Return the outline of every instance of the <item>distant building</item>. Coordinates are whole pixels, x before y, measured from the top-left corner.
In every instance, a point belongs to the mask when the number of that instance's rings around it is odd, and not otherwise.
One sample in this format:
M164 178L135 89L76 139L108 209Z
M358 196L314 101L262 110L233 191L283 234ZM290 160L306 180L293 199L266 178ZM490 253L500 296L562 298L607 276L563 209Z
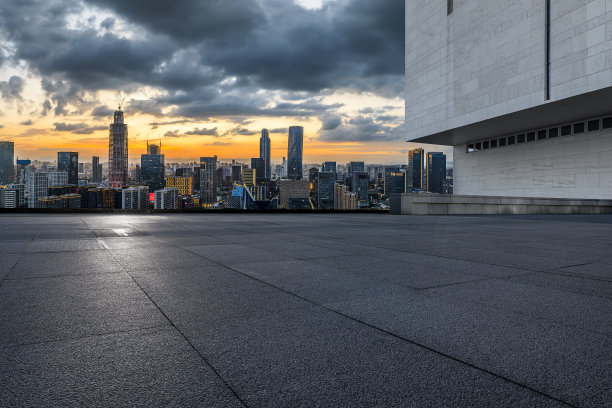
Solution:
M291 208L290 204L290 200L294 199L305 200L309 200L310 195L309 180L281 180L279 186L279 204L280 208L288 209Z
M0 188L0 208L13 209L18 207L19 198L18 195L19 194L16 190Z
M50 209L62 209L64 204L62 199L58 196L43 196L45 197L40 197L38 200L37 207L35 208Z
M243 185L236 184L227 199L227 208L234 209L248 210L252 210L259 209L255 202L255 199L248 188Z
M217 187L215 181L217 162L217 156L211 157L200 157L200 188L201 204L213 204L217 202L216 191Z
M31 164L31 160L25 159L17 159L17 166L16 183L19 184L26 184L27 173L31 168L32 170Z
M255 170L256 174L255 185L261 185L265 184L266 180L265 176L264 176L266 172L266 167L265 160L261 158L252 158L251 161L251 169Z
M88 189L82 189L79 191L81 196L81 207L84 208L94 209L99 208L121 208L121 202L117 203L116 190L104 188L90 188Z
M384 195L387 199L393 194L403 194L407 192L406 188L407 180L405 171L400 171L400 167L385 167L384 172Z
M153 155L157 155L161 154L161 142L160 145L152 144L148 144L148 141L147 144L147 154Z
M232 184L234 183L241 182L242 180L242 166L238 165L232 165Z
M256 185L257 170L255 169L243 169L242 174L244 176L242 176L244 184L247 188L252 189L252 187Z
M335 174L334 172L319 172L318 174L317 187L318 185L317 196L317 208L323 210L330 210L334 209L334 196Z
M351 191L357 194L358 202L363 205L368 204L369 178L369 174L363 171L353 171L352 174Z
M309 182L310 194L310 198L316 208L318 208L318 182L319 168L314 167L309 170Z
M128 133L127 124L124 123L124 114L120 108L114 112L114 118L113 122L110 126L109 135L109 187L120 188L127 185L128 173Z
M166 187L169 188L173 187L179 189L179 195L184 196L192 196L192 181L191 177L186 177L170 176L166 178Z
M339 184L334 184L334 210L358 210L358 199L357 194L349 191L348 186Z
M141 159L140 173L141 175L141 183L148 186L150 191L161 189L165 188L165 157L161 154L142 154Z
M99 156L93 156L92 159L92 182L95 183L101 183L102 181L102 165L99 160Z
M302 162L303 158L303 127L299 126L293 126L289 128L288 147L287 178L294 180L301 180L303 175L303 166Z
M154 209L161 209L166 210L171 209L171 210L180 208L180 204L179 195L178 189L174 188L166 188L162 190L158 190L154 192Z
M408 157L408 183L409 181L408 187L411 189L424 189L425 185L425 177L424 173L425 163L425 151L421 148L417 148L409 150Z
M121 209L149 209L149 191L150 191L148 186L133 186L122 190L122 200Z
M337 162L327 161L323 163L323 171L326 172L336 173L337 167Z
M261 133L260 144L260 157L264 162L263 166L262 179L271 179L272 175L271 174L271 144L269 136L269 133L267 129L263 129Z
M258 186L253 186L251 189L251 193L255 201L262 201L266 200L267 196L267 187L262 185Z
M27 173L27 179L26 190L28 194L28 208L40 208L39 203L39 198L46 197L48 194L48 180L47 173L42 171L35 171Z
M427 155L427 191L438 194L444 194L444 186L446 178L446 155L441 152L429 152Z
M26 185L24 184L8 184L6 187L7 190L11 190L16 192L17 200L17 208L25 208L27 207L27 203L25 200L25 195Z
M14 150L14 142L4 141L0 141L0 185L10 184L15 182L15 173Z
M48 187L58 187L65 186L70 184L77 185L73 183L69 183L69 172L64 170L60 170L56 171L47 171L48 183Z

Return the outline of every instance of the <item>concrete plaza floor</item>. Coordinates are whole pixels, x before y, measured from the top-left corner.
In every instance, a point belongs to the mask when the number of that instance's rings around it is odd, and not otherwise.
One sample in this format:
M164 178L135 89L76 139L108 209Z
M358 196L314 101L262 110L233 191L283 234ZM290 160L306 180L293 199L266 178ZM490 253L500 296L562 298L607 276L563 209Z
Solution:
M24 215L0 215L0 406L166 406L189 407L436 406L493 407L612 406L612 216L411 217L382 214L336 214Z

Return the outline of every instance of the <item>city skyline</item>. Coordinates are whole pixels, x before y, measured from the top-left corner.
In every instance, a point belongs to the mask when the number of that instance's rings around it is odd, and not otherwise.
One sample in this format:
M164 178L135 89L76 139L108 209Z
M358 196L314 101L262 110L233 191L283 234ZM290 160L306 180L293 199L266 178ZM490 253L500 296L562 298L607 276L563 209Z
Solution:
M144 9L114 1L82 2L75 0L60 0L49 3L6 1L0 7L0 38L7 46L0 50L0 140L15 141L15 157L53 161L57 151L78 151L82 157L106 156L107 117L122 103L130 130L130 162L135 162L146 149L146 140L163 138L168 161L196 161L202 156L249 159L258 148L260 129L270 129L271 161L279 162L285 154L287 129L294 125L304 126L304 162L364 160L379 163L399 163L413 145L405 143L403 86L403 3L394 1L340 1L252 2L233 0L235 13L223 13L202 2L187 2ZM202 13L207 21L186 20L183 29L165 25L165 14L175 17L186 14L190 6ZM45 45L50 32L62 41ZM209 18L211 28L202 30ZM36 31L43 26L46 34ZM365 23L370 30L360 30Z

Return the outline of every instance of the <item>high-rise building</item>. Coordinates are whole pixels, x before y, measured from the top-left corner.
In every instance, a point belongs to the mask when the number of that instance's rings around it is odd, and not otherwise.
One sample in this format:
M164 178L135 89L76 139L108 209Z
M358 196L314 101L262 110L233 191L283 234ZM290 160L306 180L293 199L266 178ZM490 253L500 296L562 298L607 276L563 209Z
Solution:
M264 162L264 171L262 174L262 178L267 179L271 179L271 145L270 140L269 133L267 129L263 129L261 133L260 144L260 157Z
M27 179L26 190L28 194L28 208L39 208L39 198L46 197L48 194L48 180L47 173L42 171L33 171L27 173Z
M339 184L334 184L334 210L358 210L358 198L356 193L350 192L348 186Z
M98 156L93 156L92 159L92 182L97 183L101 183L102 181L102 164L100 164Z
M323 171L326 172L336 173L337 171L337 165L335 161L334 162L330 161L326 161L323 165Z
M425 176L424 172L425 164L425 151L421 148L417 148L409 150L408 155L408 187L411 189L425 189Z
M109 186L115 188L121 188L127 184L128 174L128 132L127 125L124 121L124 113L120 107L114 113L114 119L112 124L110 124L109 137Z
M156 155L157 155L161 154L161 142L160 145L153 144L149 144L147 140L147 154Z
M121 209L149 209L149 190L148 186L133 186L122 190L122 200Z
M18 195L18 191L12 189L4 188L0 187L0 208L13 209L18 207L19 198Z
M161 154L143 154L141 157L140 173L141 183L148 186L150 191L162 189L165 187L165 156Z
M232 165L232 183L234 183L242 181L242 166L238 165Z
M427 152L427 191L438 194L444 194L444 184L446 177L446 155L441 152Z
M67 172L68 179L66 184L78 185L79 164L78 159L78 152L58 152L57 161L57 170Z
M174 188L165 188L165 189L154 191L154 210L162 209L166 210L171 209L171 210L180 208L180 204L179 195L178 189Z
M10 184L15 182L15 173L14 150L14 142L4 141L0 141L0 185Z
M178 189L179 195L183 196L192 195L192 181L191 177L186 177L170 176L166 178L166 187L169 188L173 187Z
M251 161L251 169L255 170L256 172L256 185L262 185L266 182L266 178L264 176L266 169L265 160L261 158L252 158Z
M293 208L304 208L303 203L310 202L310 195L309 180L281 180L279 186L279 202L280 208L288 209Z
M216 185L215 181L217 162L217 156L211 157L200 157L200 188L201 204L213 204L217 202L216 191Z
M402 170L398 167L389 166L384 168L384 195L387 199L393 194L402 194L407 192L406 187L407 181L406 176L406 172Z
M365 163L363 162L350 162L348 168L348 174L350 178L354 172L364 172L365 170Z
M244 169L242 172L244 185L248 188L252 190L252 187L256 185L257 170L255 169Z
M369 203L368 193L369 189L369 176L367 172L361 171L353 171L351 184L352 188L352 192L356 193L358 201L362 206Z
M31 160L25 159L17 159L17 169L16 180L17 184L21 184L25 185L26 184L27 172L32 169L31 164Z
M47 171L48 183L48 187L58 187L65 186L69 184L69 172L64 170L60 170L56 171ZM76 184L71 184L74 185Z
M330 210L334 209L334 196L335 174L334 172L318 172L317 188L317 208L323 210Z
M302 163L303 155L303 127L299 126L292 126L289 129L288 144L287 178L294 180L301 180L303 175L303 167Z
M318 178L319 170L317 167L309 168L308 174L309 176L308 181L309 179L310 198L315 208L318 208Z
M405 4L407 52L405 58L406 90L406 128L409 142L453 146L454 194L465 195L545 198L612 199L612 167L609 159L612 155L612 63L611 10L609 1L529 1L475 0L454 2L407 0Z
M24 184L10 184L6 186L7 190L12 190L16 192L17 200L17 207L20 208L26 208L27 204L25 200L25 195L26 185Z

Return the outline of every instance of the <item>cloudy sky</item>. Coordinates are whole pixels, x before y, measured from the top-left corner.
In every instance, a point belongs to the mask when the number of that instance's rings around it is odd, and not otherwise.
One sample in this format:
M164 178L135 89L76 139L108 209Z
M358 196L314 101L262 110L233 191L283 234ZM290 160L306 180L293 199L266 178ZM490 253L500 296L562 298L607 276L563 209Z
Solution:
M288 126L301 124L305 129L305 162L328 160L404 163L408 145L399 126L403 123L404 2L400 0L65 0L1 0L0 13L0 140L15 140L17 156L35 159L55 159L57 150L77 150L85 162L92 155L108 156L108 125L119 102L123 100L129 132L131 162L145 151L146 139L162 139L166 156L178 160L193 160L203 155L247 159L258 155L258 134L263 127L271 129L274 161L286 156Z

